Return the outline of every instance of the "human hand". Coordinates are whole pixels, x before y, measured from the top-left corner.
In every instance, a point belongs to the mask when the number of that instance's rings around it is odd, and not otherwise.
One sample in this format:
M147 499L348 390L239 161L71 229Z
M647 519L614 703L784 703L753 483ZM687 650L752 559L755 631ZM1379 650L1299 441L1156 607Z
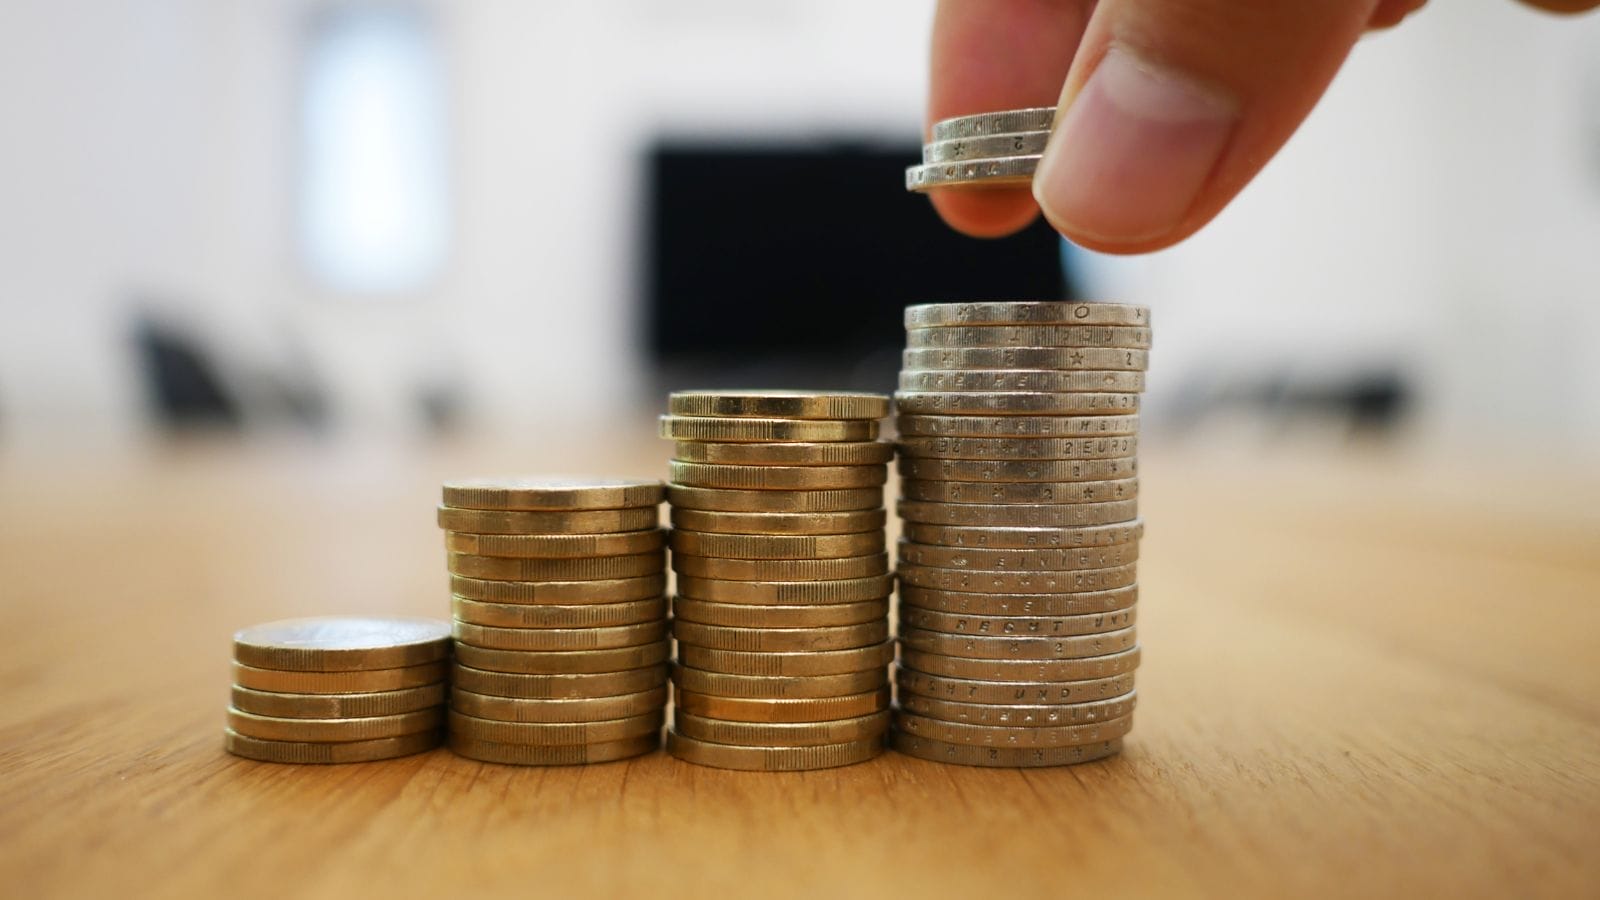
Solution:
M1111 253L1145 253L1175 244L1205 225L1258 173L1309 113L1364 30L1394 26L1427 0L939 0L933 31L929 121L972 113L1048 105L1060 98L1056 124L1031 189L932 191L933 205L951 227L977 237L1003 236L1027 226L1041 209L1055 229L1082 246ZM1576 12L1600 7L1600 0L1524 0L1527 4L1558 12Z

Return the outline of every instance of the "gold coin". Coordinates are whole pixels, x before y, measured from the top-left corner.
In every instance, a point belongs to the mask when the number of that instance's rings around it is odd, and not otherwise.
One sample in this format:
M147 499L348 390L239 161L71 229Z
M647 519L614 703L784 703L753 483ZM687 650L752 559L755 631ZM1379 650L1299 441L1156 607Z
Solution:
M234 682L240 687L267 692L334 695L384 692L417 687L443 682L448 677L448 662L442 660L414 666L346 672L301 672L251 667L236 662L232 665Z
M1104 700L1062 705L993 705L951 701L915 695L902 695L899 706L906 713L943 721L995 727L1060 727L1098 722L1131 715L1135 704L1133 694L1128 694Z
M726 534L675 529L669 541L676 559L683 555L756 560L820 560L863 556L883 552L885 548L885 535L882 530L838 535L762 535Z
M869 510L883 506L883 491L880 487L833 490L801 491L735 490L701 488L668 484L669 502L676 508L732 512L768 512L789 513L834 512Z
M1004 616L1047 616L1107 613L1132 607L1138 599L1138 586L1134 584L1109 590L1061 594L951 591L901 585L901 603L938 612Z
M662 595L666 586L666 574L661 572L637 577L584 581L500 581L451 576L450 585L453 596L486 602L534 604L606 604L648 599Z
M832 768L866 762L882 754L884 747L882 736L838 744L801 747L768 747L736 746L700 741L680 735L669 729L667 736L667 750L674 757L689 763L716 768L750 771L802 771Z
M462 665L481 670L532 675L554 675L596 673L612 673L652 666L665 661L670 656L669 641L664 640L654 643L608 649L549 652L536 652L483 648L467 644L457 644L456 659Z
M1016 392L924 392L896 391L895 396L897 410L906 414L929 415L1043 415L1058 416L1114 414L1118 412L1135 413L1140 407L1140 393L1064 393Z
M1148 369L1148 350L1099 348L1005 347L1001 348L948 348L906 349L902 355L902 368L910 370L1012 370L1023 369L1077 371L1143 371Z
M1006 391L1139 393L1145 390L1147 380L1143 371L1084 371L1005 369L956 369L901 370L898 385L900 390L919 392L940 392L963 391L998 392Z
M1076 527L1130 522L1137 517L1137 500L1068 504L1002 504L946 503L907 500L897 503L897 512L905 519L925 524L1018 527ZM679 559L675 553L674 564Z
M353 718L319 719L275 717L248 713L232 707L227 710L228 728L236 734L266 740L301 742L340 742L373 740L402 736L438 728L443 722L443 706L435 706L399 714Z
M1135 562L1139 556L1139 543L1134 542L1078 549L1032 548L1021 549L952 547L900 541L897 545L897 558L902 563L936 568L1020 571L1056 571L1111 568Z
M234 654L236 662L253 667L297 671L329 672L386 669L423 664L447 658L450 652L449 625L441 620L405 617L328 616L275 621L242 629L234 634Z
M564 581L603 580L644 576L665 570L666 558L664 551L658 550L641 554L570 559L542 559L478 556L455 553L448 554L447 566L451 574L488 580L535 581L546 579Z
M721 720L693 715L679 708L674 717L674 730L682 737L719 744L749 746L790 747L828 745L872 738L881 738L888 731L890 714L888 709L855 718L813 722L757 723Z
M906 540L925 545L1004 549L1079 549L1112 546L1137 542L1144 536L1144 524L1141 518L1129 522L1075 528L951 526L904 523L903 535Z
M1089 744L1047 748L998 747L952 744L894 731L890 735L891 746L899 753L929 761L959 765L1002 768L1023 768L1065 766L1100 760L1119 753L1122 748L1122 739Z
M641 624L665 619L667 611L666 597L616 603L601 603L565 606L557 605L488 603L452 596L452 608L455 618L460 622L504 628L599 628Z
M883 441L857 442L778 443L712 443L697 441L679 441L675 443L674 458L684 462L726 465L783 466L848 466L885 464L893 458L893 446Z
M1117 480L1136 476L1138 469L1136 456L1092 460L998 460L906 457L899 461L898 470L901 477L927 480L948 480L974 482L1085 481Z
M334 694L285 693L260 691L234 685L231 695L233 708L256 715L283 718L344 719L397 715L442 705L445 701L445 684L441 682L404 689L365 693Z
M841 650L880 644L890 636L887 620L850 625L796 628L756 628L709 625L679 620L674 622L673 634L680 644L706 648L759 652L787 652Z
M507 743L519 743L546 746L601 743L658 734L664 723L664 712L656 709L643 714L607 720L569 723L533 722L512 722L481 718L450 710L448 717L448 728L451 735L473 740Z
M453 688L480 694L522 699L559 700L601 698L647 691L666 684L668 668L664 662L629 670L592 673L547 675L510 673L484 670L458 665L453 669Z
M484 510L589 510L655 506L664 500L664 486L660 481L611 478L534 478L514 476L447 481L443 486L443 504L448 507Z
M877 645L841 650L789 652L759 652L712 649L685 644L679 646L679 663L685 667L729 674L774 676L785 675L835 675L882 668L894 659L895 649L892 642L886 641Z
M1066 438L1026 438L918 437L901 437L896 443L904 459L954 460L981 460L1007 463L1038 460L1119 460L1121 465L1133 466L1132 458L1137 454L1138 440L1136 436L1105 436Z
M835 580L852 579L884 574L888 571L887 553L828 559L739 559L694 555L674 551L672 568L681 576L742 581L776 581Z
M904 327L911 328L992 325L1051 324L1087 325L1150 326L1151 320L1149 307L1118 303L1062 301L984 301L974 302L920 304L907 307L904 314Z
M1000 482L970 482L910 479L901 480L901 494L904 499L950 503L1027 504L1077 503L1103 502L1135 499L1138 494L1138 479L1131 478L1114 481L1008 483Z
M489 511L439 507L437 517L439 527L451 531L472 533L509 535L532 534L605 533L640 531L658 528L660 511L654 506L620 509L565 511Z
M931 675L994 682L1059 682L1092 680L1129 673L1136 669L1140 658L1139 647L1103 656L1074 659L1038 660L1022 659L978 659L923 652L907 645L901 648L901 666Z
M1136 581L1137 568L1135 563L1102 569L1055 571L1030 571L1024 572L933 568L901 562L896 571L901 584L949 591L1053 594L1103 591L1130 585Z
M675 529L725 534L853 534L882 530L886 526L887 510L879 509L831 513L737 513L675 508L671 510L671 522Z
M689 417L667 415L660 417L660 436L668 439L734 443L743 442L789 442L872 441L878 437L879 423L875 420L828 420L783 418Z
M630 717L664 709L667 702L667 688L663 685L646 691L605 697L577 699L526 699L480 694L456 688L451 692L451 709L468 716L499 721L545 723L567 723L590 722Z
M897 731L946 743L1001 747L1056 747L1098 743L1123 737L1132 729L1132 714L1118 718L1066 726L1048 727L991 726L942 721L897 710L894 723Z
M1044 706L1083 704L1118 697L1133 691L1135 678L1133 672L1082 681L1052 682L989 682L970 679L935 676L913 670L902 665L897 668L895 678L903 704L910 695L966 704Z
M901 415L896 418L897 430L901 436L938 437L1056 438L1137 435L1140 417L1136 414L1101 416L1021 416Z
M233 755L264 762L299 764L335 764L364 762L402 757L438 747L444 737L441 729L432 730L390 738L335 743L262 740L225 730L225 750Z
M1136 619L1136 607L1115 612L1068 616L1013 617L978 616L925 610L902 603L899 609L899 620L902 627L953 635L1043 637L1090 635L1119 630L1133 625Z
M760 605L710 602L680 597L674 601L673 612L676 622L747 628L810 628L861 624L883 619L888 614L887 598L854 603L800 606L790 605Z
M875 690L835 697L791 699L761 699L717 696L692 692L678 688L675 692L675 704L679 712L724 721L762 723L786 723L831 721L868 715L889 709L891 693L886 686Z
M608 627L562 628L507 628L477 625L458 621L453 624L457 642L479 648L539 652L557 652L599 650L631 647L659 642L667 634L667 623L664 619L640 624Z
M737 698L781 700L817 699L849 696L881 690L888 684L887 670L882 667L832 675L756 676L714 672L677 665L673 668L673 682L679 690L709 696Z
M676 582L680 597L721 603L763 605L804 605L853 603L889 597L893 590L893 576L886 574L855 578L812 581L752 581L700 578L680 574Z
M456 755L475 760L499 764L549 766L594 764L622 760L654 752L660 745L660 734L651 734L629 739L596 743L546 746L478 740L452 734L449 740L449 747Z
M663 529L647 530L606 534L486 535L446 532L446 549L451 552L483 556L552 559L620 556L647 553L665 547L666 533Z
M886 415L889 403L887 395L856 392L815 392L784 390L738 390L734 391L688 391L674 392L669 395L669 411L674 415L705 417L760 417L802 419L878 419Z
M1090 325L1074 324L1028 324L1024 325L1002 325L915 327L906 329L906 348L1018 348L1022 347L1150 349L1152 332L1145 326Z
M1006 635L985 636L965 634L949 634L908 627L901 627L898 637L902 646L925 652L974 659L1030 660L1074 659L1110 655L1133 648L1137 644L1136 626L1098 633L1041 637Z
M726 489L777 490L826 490L882 486L887 480L887 468L881 465L821 466L732 465L705 464L673 460L668 463L673 483L687 486Z

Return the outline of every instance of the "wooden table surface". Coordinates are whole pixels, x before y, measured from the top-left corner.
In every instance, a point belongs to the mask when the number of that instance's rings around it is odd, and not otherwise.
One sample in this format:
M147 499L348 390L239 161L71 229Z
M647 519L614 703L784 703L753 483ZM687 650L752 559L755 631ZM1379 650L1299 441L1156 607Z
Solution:
M1062 895L1066 894L1600 896L1600 474L1528 457L1495 465L1441 464L1385 454L1278 462L1159 450L1144 459L1140 701L1136 727L1121 757L1084 767L1028 771L967 769L889 755L869 764L825 772L765 775L697 768L662 755L588 768L528 769L481 764L440 751L385 763L331 767L272 766L229 757L220 749L231 631L252 622L311 613L386 611L448 616L441 543L432 516L442 475L574 469L659 473L664 448L643 431L603 440L534 441L516 453L447 448L165 446L117 458L0 459L0 679L0 883L6 896L603 896Z

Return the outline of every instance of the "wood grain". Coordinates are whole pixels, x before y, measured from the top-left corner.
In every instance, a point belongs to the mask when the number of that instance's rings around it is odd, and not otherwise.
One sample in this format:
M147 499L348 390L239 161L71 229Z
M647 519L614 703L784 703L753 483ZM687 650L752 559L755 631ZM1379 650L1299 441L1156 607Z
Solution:
M1592 470L1574 477L1391 457L1248 464L1172 452L1147 455L1141 504L1150 526L1141 562L1143 666L1137 724L1123 756L1098 765L1032 772L971 770L893 756L829 772L765 775L700 769L663 756L575 769L522 769L467 762L444 751L385 763L322 768L258 765L221 752L231 630L289 615L375 610L448 616L442 549L432 512L442 477L512 471L663 472L666 448L642 432L495 453L477 449L166 447L115 461L32 460L0 467L0 678L0 881L9 897L516 896L1095 895L1596 896L1600 888L1600 482Z

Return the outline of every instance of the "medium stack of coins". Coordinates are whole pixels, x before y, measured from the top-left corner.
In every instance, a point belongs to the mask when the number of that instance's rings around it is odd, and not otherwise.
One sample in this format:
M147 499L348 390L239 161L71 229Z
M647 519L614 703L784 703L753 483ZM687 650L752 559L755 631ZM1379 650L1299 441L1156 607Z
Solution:
M436 748L442 739L450 637L448 624L439 620L404 618L324 617L280 621L246 628L234 634L234 684L224 747L233 754L261 761L284 763L345 763L388 759Z
M883 490L893 446L877 440L880 419L888 413L888 396L874 394L735 391L673 393L660 433L676 442L668 494L671 506L673 565L677 580L673 625L679 653L674 673L676 708L668 751L686 761L723 768L771 771L817 769L863 762L882 753L889 717L888 665L893 655L887 612L892 586L885 545Z
M904 538L898 548L900 631L899 701L892 744L901 752L938 761L985 766L1048 766L1098 759L1119 751L1134 706L1133 675L1140 653L1134 628L1138 542L1144 526L1137 516L1137 412L1150 343L1149 312L1143 307L1106 303L986 302L914 306L905 311L908 336L897 401Z
M923 192L937 188L974 187L1013 187L1030 183L1049 137L1056 110L1052 107L1022 109L964 116L943 120L933 125L930 143L924 144L922 164L907 168L906 187L908 191Z
M660 481L505 478L445 483L437 521L446 532L456 642L448 742L456 754L487 762L528 765L559 765L603 762L641 755L659 747L667 700L667 615L664 532L659 526L659 505L665 493Z

